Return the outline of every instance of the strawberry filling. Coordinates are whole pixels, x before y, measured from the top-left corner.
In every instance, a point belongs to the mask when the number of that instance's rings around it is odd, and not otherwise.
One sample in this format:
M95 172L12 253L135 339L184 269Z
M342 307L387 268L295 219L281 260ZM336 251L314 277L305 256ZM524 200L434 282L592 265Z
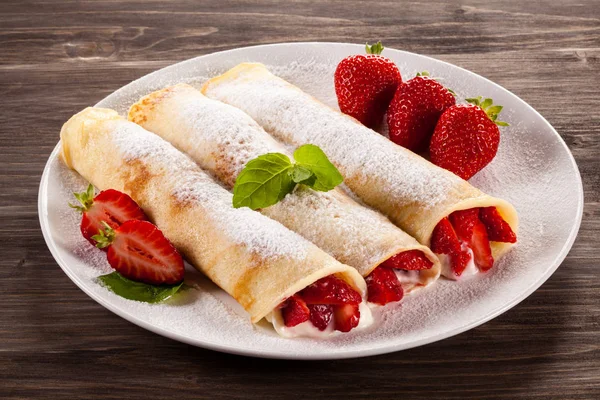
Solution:
M399 279L394 270L415 271L428 269L432 268L433 264L425 255L424 253L418 250L410 250L398 254L385 261L373 271L366 279L368 290L368 301L377 304L384 305L391 302L400 301L403 296L403 289Z
M361 295L346 282L334 276L328 276L315 282L284 301L280 306L285 326L292 327L309 320L319 331L324 331L333 322L333 329L343 332L348 332L357 326L360 320L359 304L363 301Z
M457 276L461 276L472 257L476 267L481 271L485 272L492 268L494 261L490 245L490 241L516 243L516 236L508 224L501 216L495 207L486 207L456 211L440 221L432 233L431 248L435 253L448 255L453 273Z

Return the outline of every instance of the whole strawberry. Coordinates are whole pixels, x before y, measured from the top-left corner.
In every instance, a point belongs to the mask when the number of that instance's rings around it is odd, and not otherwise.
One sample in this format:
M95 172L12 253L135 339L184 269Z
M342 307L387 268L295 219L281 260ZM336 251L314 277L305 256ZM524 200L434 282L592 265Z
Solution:
M400 72L396 65L389 59L380 55L384 48L379 41L376 45L366 45L367 55L356 55L344 58L338 65L334 75L335 89L339 106L342 112L355 118L367 127L374 129L378 127L398 86L402 81Z
M425 71L413 78L401 84L398 88L390 104L387 114L387 120L389 128L389 137L393 142L414 152L422 152L426 150L438 120L444 111L456 103L454 94L435 80Z
M470 104L455 105L447 109L441 116L435 128L430 145L430 158L433 163L454 173L465 180L469 179L491 162L497 153L500 137L498 126L507 126L507 122L497 121L498 114L502 111L502 106L493 105L492 99L487 98L481 102L481 97L466 99Z

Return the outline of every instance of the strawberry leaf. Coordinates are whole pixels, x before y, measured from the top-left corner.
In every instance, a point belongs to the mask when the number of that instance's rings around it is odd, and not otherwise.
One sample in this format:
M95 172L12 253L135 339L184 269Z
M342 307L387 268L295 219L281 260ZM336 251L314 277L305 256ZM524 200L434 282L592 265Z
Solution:
M294 158L299 165L310 170L314 174L315 178L314 182L307 181L303 183L317 191L327 191L331 190L344 181L343 177L337 169L329 160L325 154L317 145L307 144L298 148L294 153Z
M380 55L382 52L384 48L384 47L381 42L382 41L378 41L377 43L373 45L369 45L367 42L365 47L367 54L371 54Z
M75 209L82 213L88 211L92 205L95 194L94 187L92 184L89 184L85 192L78 192L72 193L75 197L81 205L81 206L68 203L70 207Z
M116 272L97 277L101 284L116 294L127 299L150 303L157 303L165 300L171 297L181 289L183 282L173 285L152 285L131 280Z
M114 231L105 221L101 221L105 228L105 230L99 229L98 234L92 236L91 238L96 242L96 246L101 249L108 247L113 241L115 237Z

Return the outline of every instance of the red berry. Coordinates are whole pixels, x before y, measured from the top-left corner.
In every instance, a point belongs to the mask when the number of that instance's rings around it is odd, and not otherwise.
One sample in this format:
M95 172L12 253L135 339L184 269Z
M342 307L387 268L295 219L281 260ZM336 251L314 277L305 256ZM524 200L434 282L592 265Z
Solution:
M469 179L492 161L498 150L500 138L500 133L497 125L503 126L508 124L496 120L498 114L502 108L501 106L492 106L492 99L486 99L480 104L478 99L467 99L477 104L462 104L453 106L444 111L437 123L430 144L430 156L431 162L454 173L464 179Z
M327 276L315 282L299 292L300 296L305 300L307 304L359 304L362 299L360 294L347 283L341 279L334 276Z
M415 152L422 152L426 150L439 118L445 110L456 103L455 96L441 84L426 76L417 76L399 86L390 104L387 114L390 140L397 144Z
M321 331L325 330L329 324L333 315L333 306L329 305L317 304L312 304L307 306L310 311L310 320L314 326L318 328Z
M483 271L487 271L492 267L494 262L488 237L486 228L479 219L479 208L472 208L474 209L462 210L453 212L449 218L460 240L466 243L473 250L475 264Z
M403 270L421 270L428 269L432 268L433 264L425 255L422 251L418 250L410 250L398 254L385 261L380 265L387 268L391 268Z
M94 237L100 247L108 247L107 258L110 265L123 276L130 279L151 284L174 284L182 281L184 276L184 263L180 254L157 227L150 222L137 220L131 220L124 223L115 229L108 228Z
M339 305L333 306L334 311L334 315L335 329L342 332L348 332L354 328L359 324L360 316L359 305L345 304L343 305Z
M481 220L486 227L489 240L491 241L502 242L515 243L517 239L515 234L508 223L504 220L495 207L485 207L480 209L480 214L479 216Z
M367 46L367 50L375 54L357 55L344 58L337 66L334 76L335 89L339 106L342 112L355 118L367 127L374 129L380 124L397 87L402 81L400 72L396 65L389 59L378 54L384 49L380 43L372 46Z
M400 301L403 296L403 289L395 273L392 269L380 266L379 266L373 270L370 275L365 278L368 290L368 301L377 304L384 305L391 302Z
M460 276L462 274L471 258L470 254L463 250L459 239L453 226L448 218L443 218L437 225L432 234L431 245L431 250L438 254L445 254L449 256L452 270L456 276Z
M294 295L286 300L283 304L281 311L285 326L292 327L297 325L308 320L310 315L310 311L306 304L298 295Z
M77 206L72 205L70 206L82 212L82 220L80 226L81 233L91 244L96 245L96 241L91 237L98 234L101 229L104 229L102 222L104 222L114 229L129 220L148 220L143 211L131 197L124 193L111 189L103 191L94 197L94 186L90 184L86 192L75 193L75 197L82 204Z

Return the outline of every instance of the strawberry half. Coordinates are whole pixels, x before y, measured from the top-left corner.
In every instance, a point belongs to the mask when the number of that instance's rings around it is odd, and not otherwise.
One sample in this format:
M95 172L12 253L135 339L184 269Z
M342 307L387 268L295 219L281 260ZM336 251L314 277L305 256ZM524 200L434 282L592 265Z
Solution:
M74 195L81 205L77 205L69 204L69 206L76 209L82 213L82 220L80 226L81 233L91 244L96 245L97 243L92 237L100 232L104 227L102 222L104 222L114 229L129 220L148 220L143 211L131 197L124 193L111 189L102 191L94 197L94 186L90 184L85 192L78 193L74 193Z
M455 97L453 93L435 80L425 71L413 78L399 85L387 111L387 120L389 128L389 137L393 142L414 152L422 152L426 150L439 118L446 109L456 104Z
M507 126L507 122L497 121L498 115L503 107L494 105L492 99L483 99L479 98L465 99L472 104L455 105L446 109L438 121L432 136L429 150L431 162L454 173L465 180L469 179L492 161L496 154L499 146L500 136L499 126Z
M348 304L342 305L334 306L334 326L336 330L343 332L348 332L357 326L360 320L360 313L358 305Z
M488 237L490 241L502 242L515 243L517 239L515 234L508 223L504 220L495 207L485 207L480 209L479 217L482 222L486 226Z
M297 325L308 320L310 315L310 311L306 304L298 295L294 295L285 301L281 310L284 323L287 327L292 327Z
M362 300L361 295L346 282L341 279L334 276L328 276L320 279L299 292L300 295L307 304L331 304L336 305L351 304L358 305Z
M122 275L130 279L151 284L174 284L182 281L184 276L184 263L182 257L175 248L157 227L148 221L131 220L124 223L115 229L111 228L106 222L105 227L106 229L93 237L100 249L108 247L107 256L109 264Z
M464 242L472 249L474 256L474 261L478 268L483 271L489 270L493 265L494 261L485 225L479 220L479 208L456 211L451 214L449 218L460 240Z
M365 280L367 284L368 292L368 301L377 304L384 305L391 302L400 301L403 297L403 289L395 273L392 269L381 266L378 266L367 276Z
M310 310L310 320L314 326L318 328L320 331L324 331L327 327L332 319L333 313L333 306L329 305L319 304L315 304L313 305L308 305L308 309Z
M369 128L375 129L379 126L397 88L402 81L400 72L396 65L389 59L380 55L384 48L379 41L376 45L366 45L367 55L356 55L344 58L337 66L334 76L335 90L340 110L344 113L353 117Z
M470 254L463 250L457 234L448 218L443 218L437 225L432 234L431 245L431 250L438 254L445 254L449 256L452 270L456 276L460 276L464 271L471 258Z
M391 268L403 270L423 270L432 268L433 264L425 255L422 251L418 250L410 250L395 255L382 263L381 266L388 268Z

